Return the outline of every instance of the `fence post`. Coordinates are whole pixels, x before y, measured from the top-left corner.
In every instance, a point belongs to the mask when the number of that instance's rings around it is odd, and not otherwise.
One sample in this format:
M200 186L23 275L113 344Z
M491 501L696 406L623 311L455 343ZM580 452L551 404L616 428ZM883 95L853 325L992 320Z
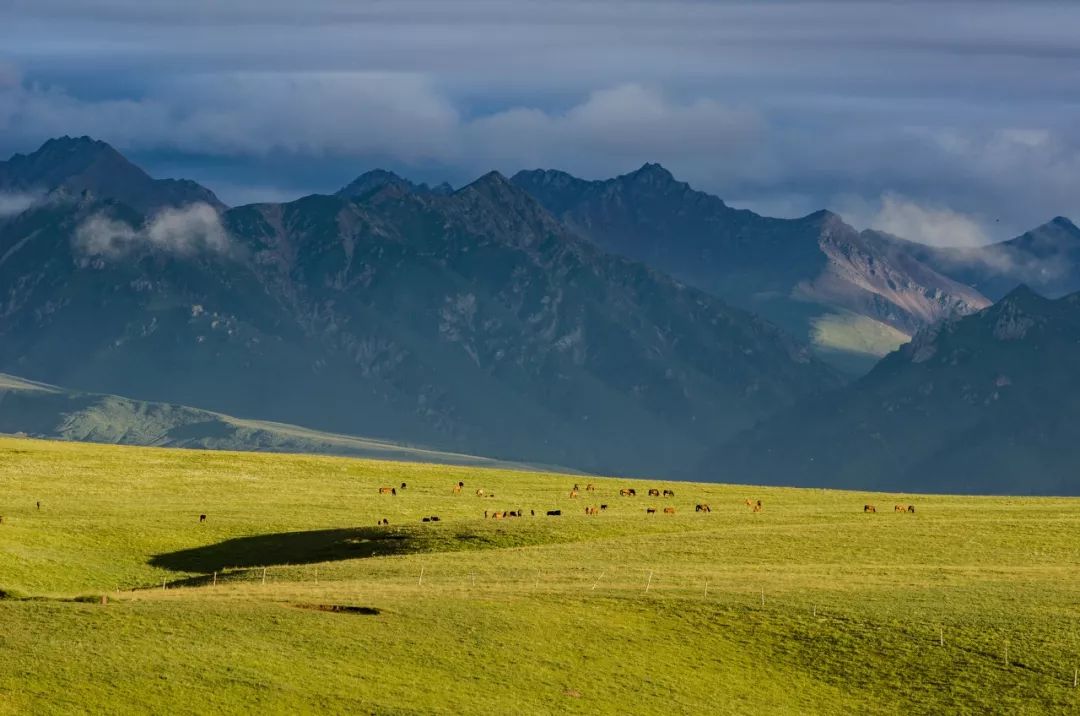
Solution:
M262 571L262 578L261 576L262 585L266 585L267 568L263 566Z
M706 598L707 600L708 590L708 581L706 578L705 582L704 591L704 598Z
M418 586L422 586L422 582L424 571L424 566L422 566L418 581Z
M217 573L215 570L213 573L212 582L212 586L216 587L217 581Z

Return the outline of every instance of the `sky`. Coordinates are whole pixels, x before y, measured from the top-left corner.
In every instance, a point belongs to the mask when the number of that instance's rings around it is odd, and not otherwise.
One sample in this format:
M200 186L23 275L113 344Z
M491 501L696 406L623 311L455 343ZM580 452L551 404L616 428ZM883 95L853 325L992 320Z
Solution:
M970 245L1008 238L1061 214L1080 221L1080 2L1063 1L693 0L388 0L6 0L0 4L0 157L31 151L50 136L87 134L111 143L156 176L190 177L211 187L230 205L333 191L367 169L386 167L415 180L461 185L491 169L558 168L586 178L607 178L656 161L693 186L769 216L797 216L828 207L853 222L934 244Z

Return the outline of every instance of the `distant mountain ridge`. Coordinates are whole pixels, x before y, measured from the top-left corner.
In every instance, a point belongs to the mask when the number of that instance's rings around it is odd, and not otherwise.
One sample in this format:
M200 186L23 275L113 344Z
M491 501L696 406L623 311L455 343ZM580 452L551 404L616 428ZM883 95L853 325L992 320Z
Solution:
M589 471L660 475L703 454L710 444L807 395L839 384L834 373L776 327L636 262L607 254L568 230L532 197L495 172L454 192L419 190L388 175L369 177L343 196L308 196L290 203L248 205L180 221L175 215L158 228L152 218L162 197L133 207L127 183L96 182L94 191L40 204L0 224L0 370L44 381L140 399L194 405L217 411L532 463L561 464ZM215 242L186 240L189 231L214 232ZM122 236L122 253L99 250L113 245L111 234ZM30 155L19 166L45 165L43 156ZM110 235L79 243L72 238L96 232ZM97 144L65 140L97 154Z
M642 261L743 308L762 315L800 337L811 341L823 357L853 368L868 368L876 359L908 340L916 331L936 321L979 311L1020 283L1038 278L1017 268L1046 262L1033 256L1033 248L1047 243L1022 238L995 246L961 252L934 249L876 231L857 231L832 212L820 211L798 219L773 219L727 206L720 198L693 189L658 164L647 164L636 171L607 180L586 181L555 170L522 171L511 180L529 192L569 226L607 250ZM1054 295L1080 286L1080 251L1058 249L1062 233L1072 236L1076 229L1066 220L1057 220L1062 230L1053 243L1055 254L1064 254L1065 281L1035 284ZM1048 234L1041 228L1034 233L1043 238Z
M850 385L777 414L726 443L699 466L699 474L707 471L722 481L734 477L754 483L929 492L1080 495L1080 372L1080 293L1050 301L1022 285L994 305L975 314L946 321L919 332L912 341L880 362L870 373Z

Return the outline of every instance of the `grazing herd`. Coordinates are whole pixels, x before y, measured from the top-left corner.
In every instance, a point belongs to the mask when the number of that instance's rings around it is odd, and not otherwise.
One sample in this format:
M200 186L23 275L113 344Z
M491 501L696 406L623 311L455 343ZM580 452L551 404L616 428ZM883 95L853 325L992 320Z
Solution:
M500 520L525 516L525 510L516 510L484 511L485 519ZM743 503L754 513L763 512L763 503L761 499L746 498ZM651 497L675 497L675 492L670 489L649 488L647 494ZM598 506L585 506L584 511L586 516L595 516L609 509L606 503ZM916 506L897 504L893 507L895 512L914 513ZM637 493L635 488L619 488L619 495L623 497L636 497ZM695 513L712 513L710 505L698 502L695 506ZM378 487L379 494L398 495L397 488L388 486ZM569 493L569 498L578 498L582 490L579 484L575 483ZM452 495L460 495L466 484L460 480L452 488ZM482 487L475 491L476 496L493 498L495 494L486 492ZM422 523L440 522L439 516L426 516L421 518ZM876 506L872 504L864 504L863 513L877 513ZM673 506L663 507L662 513L672 515L677 514ZM545 511L547 516L562 516L562 511L557 509ZM584 492L596 492L596 486L590 483L584 488ZM645 509L646 514L657 514L658 508L650 506ZM390 523L385 518L376 523L381 526L386 526ZM403 481L399 486L403 492L408 487ZM205 522L207 515L200 515L199 522ZM530 516L535 516L535 510L529 510Z
M894 507L894 512L915 513L915 506L910 504L907 505L897 504ZM876 506L871 504L865 504L863 509L864 513L876 513L877 511Z
M484 518L497 520L524 517L526 512L520 508L516 510L484 511ZM743 503L755 514L763 511L763 500L746 498ZM585 506L584 511L587 516L594 516L608 510L608 504L601 504L597 506ZM658 497L675 497L674 490L650 488L647 495ZM894 512L915 514L915 506L911 504L894 504ZM705 503L697 503L695 507L695 513L712 513L711 506ZM386 494L397 496L397 488L386 486L378 487L378 493L382 495ZM625 497L635 497L637 493L634 488L620 488L619 495ZM433 523L442 521L439 516L428 515L421 518L422 523ZM460 495L465 485L462 480L452 487L452 494ZM876 505L867 503L863 507L863 513L877 513ZM577 498L581 491L579 485L575 484L569 493L571 498ZM494 497L494 493L488 493L483 488L475 490L478 497ZM546 516L555 517L563 515L561 509L546 510ZM676 508L669 506L663 508L663 514L676 515ZM657 514L657 507L648 506L645 514ZM389 520L383 517L376 524L380 526L389 526ZM587 484L585 492L596 492L596 487L592 484ZM206 523L207 514L199 514L198 519L199 523ZM402 482L399 487L404 492L407 488L406 483ZM37 510L41 510L41 504L38 500L35 505ZM535 510L529 510L530 517L536 515ZM4 518L0 515L0 526Z

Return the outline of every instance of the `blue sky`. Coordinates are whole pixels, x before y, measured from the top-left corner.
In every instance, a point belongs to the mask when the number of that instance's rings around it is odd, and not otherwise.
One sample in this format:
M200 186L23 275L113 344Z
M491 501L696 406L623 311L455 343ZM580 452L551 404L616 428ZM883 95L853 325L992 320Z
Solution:
M588 178L608 177L656 160L690 183L765 214L793 216L828 206L862 226L871 225L932 243L967 244L1005 238L1060 214L1080 218L1080 2L798 0L661 2L528 0L259 1L9 0L0 6L0 155L30 151L48 136L85 133L109 141L156 175L199 179L232 204L333 190L366 169L382 165L419 180L463 183L489 169L560 168Z

